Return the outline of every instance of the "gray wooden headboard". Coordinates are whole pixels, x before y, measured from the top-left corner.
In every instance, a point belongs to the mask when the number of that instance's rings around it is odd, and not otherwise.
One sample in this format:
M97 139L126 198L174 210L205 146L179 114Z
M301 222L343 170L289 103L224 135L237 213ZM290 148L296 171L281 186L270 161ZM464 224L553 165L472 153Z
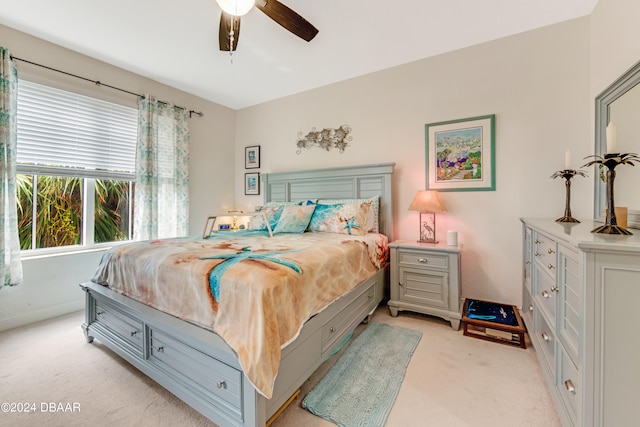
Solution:
M266 173L262 175L262 181L264 188L264 202L275 201L299 201L309 199L350 199L367 198L379 195L380 199L379 225L381 233L386 235L391 242L393 238L392 191L392 178L394 163L378 164L287 172Z

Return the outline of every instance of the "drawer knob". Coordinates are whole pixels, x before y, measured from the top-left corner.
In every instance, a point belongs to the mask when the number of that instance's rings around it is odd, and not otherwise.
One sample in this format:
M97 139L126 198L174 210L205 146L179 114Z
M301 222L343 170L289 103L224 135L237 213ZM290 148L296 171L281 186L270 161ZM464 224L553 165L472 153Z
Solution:
M401 286L402 288L403 284L402 282L398 282L399 286Z
M543 242L541 241L537 239L536 239L534 243L537 244L539 244Z
M130 333L131 337L134 337L138 332L139 331L135 330L131 332Z
M529 305L529 311L533 311L533 305Z
M335 333L336 330L335 327L332 327L328 330L332 333Z
M157 348L156 351L156 352L160 353L164 353L164 348L165 347L161 346Z
M553 292L559 292L559 287L556 285L554 285L550 290Z
M222 389L222 388L226 389L227 387L226 381L223 380L216 383L216 385L218 389Z
M571 393L576 394L576 390L575 387L570 379L569 379L564 382L564 385L567 391L568 391Z
M548 266L548 270L549 268L550 270L555 268L555 266L551 264L549 264Z
M545 341L549 341L550 339L549 335L545 332L544 331L541 335L542 339Z
M427 263L428 261L428 259L426 258L418 258L418 262L421 263Z
M369 295L368 293L368 299L374 298L373 297L374 295L370 293Z
M526 261L525 259L525 264L527 265L531 263L531 261L527 259Z
M550 248L549 250L548 248L548 254L552 254L556 252L554 250Z
M536 251L534 254L534 256L538 257L542 255Z
M101 316L106 312L102 311L98 311L100 312L96 312L96 316Z
M541 293L542 297L547 298L549 298L550 295L548 291L547 290L543 290Z

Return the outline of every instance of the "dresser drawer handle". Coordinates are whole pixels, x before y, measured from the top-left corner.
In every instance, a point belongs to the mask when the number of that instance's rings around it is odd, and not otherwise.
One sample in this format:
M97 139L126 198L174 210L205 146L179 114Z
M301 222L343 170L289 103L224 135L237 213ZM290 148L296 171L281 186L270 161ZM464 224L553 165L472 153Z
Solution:
M534 243L537 244L539 244L543 242L541 241L537 239L536 239Z
M544 331L541 335L542 339L545 341L549 341L550 339L549 335L545 332Z
M370 293L371 294L368 294L367 298L370 299L374 297L374 294Z
M158 353L164 353L164 348L165 347L161 346L157 348L156 351Z
M335 333L336 330L335 327L332 327L329 329L330 333Z
M536 251L534 254L534 256L538 257L542 255Z
M218 382L217 381L216 385L218 389L222 389L222 388L226 389L227 387L226 381L223 380Z
M136 330L130 332L131 337L133 337L139 332Z
M533 311L534 307L533 309L533 305L529 305L529 311Z
M559 287L556 285L554 285L550 290L553 292L559 292Z
M527 265L532 263L531 262L530 260L525 260L525 264Z
M543 290L541 293L541 296L544 298L549 298L550 295L548 291L547 290Z
M568 391L571 393L576 394L576 390L571 380L569 379L564 382L564 385L567 391Z
M103 311L98 311L100 312L96 312L96 316L101 316L105 314L105 312Z
M552 254L556 252L554 250L550 248L549 250L548 248L548 254Z
M428 261L428 259L426 258L418 258L418 262L421 263L427 263Z
M555 268L555 266L551 264L549 264L548 266L548 270L549 268L550 270Z
M398 282L399 286L402 287L404 286L402 282Z

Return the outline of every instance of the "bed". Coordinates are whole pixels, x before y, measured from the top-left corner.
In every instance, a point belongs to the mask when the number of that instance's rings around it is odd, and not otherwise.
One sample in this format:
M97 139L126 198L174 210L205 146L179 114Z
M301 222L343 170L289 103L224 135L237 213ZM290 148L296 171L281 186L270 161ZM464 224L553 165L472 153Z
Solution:
M86 295L85 321L82 326L88 343L97 339L189 405L220 426L263 426L285 404L301 385L318 367L350 334L357 325L370 316L382 299L388 286L388 265L381 261L374 269L360 274L358 282L341 296L330 296L328 305L313 305L309 316L302 319L301 327L286 336L276 350L275 372L263 382L261 372L255 373L244 354L244 349L232 340L242 329L217 333L201 318L181 319L164 307L157 308L143 298L129 297L126 292L93 281L80 284ZM392 240L392 185L393 163L350 167L263 174L264 204L301 204L307 200L363 200L375 198L379 204L376 227L386 242ZM254 237L251 245L279 245L277 234L273 237ZM366 237L349 236L343 238L352 246L376 247L362 241ZM309 259L320 260L317 255L295 259L292 255L294 261L302 265ZM319 250L325 242L315 240L309 247ZM218 291L210 274L211 296ZM221 319L222 304L228 299L223 297L217 313ZM194 241L181 241L181 245L195 245ZM325 238L318 232L315 238ZM269 363L258 364L261 369ZM206 240L215 243L215 238Z

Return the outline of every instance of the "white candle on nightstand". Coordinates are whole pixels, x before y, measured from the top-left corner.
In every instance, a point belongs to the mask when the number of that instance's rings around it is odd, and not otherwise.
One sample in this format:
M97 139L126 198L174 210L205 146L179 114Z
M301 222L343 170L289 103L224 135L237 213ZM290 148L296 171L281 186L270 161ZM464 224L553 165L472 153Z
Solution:
M606 145L607 153L617 153L616 128L615 126L611 121L606 128Z
M567 170L571 169L571 153L569 149L567 149L565 153L565 170Z

